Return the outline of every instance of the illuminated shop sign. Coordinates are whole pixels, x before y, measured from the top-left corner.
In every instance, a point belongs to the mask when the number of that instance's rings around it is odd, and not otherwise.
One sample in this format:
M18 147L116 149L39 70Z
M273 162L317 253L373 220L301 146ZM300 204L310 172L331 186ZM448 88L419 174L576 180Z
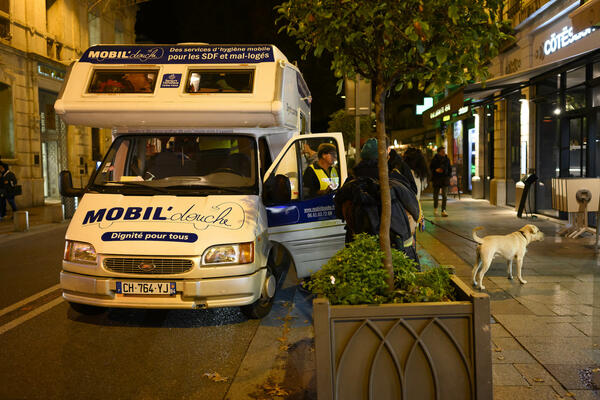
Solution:
M562 48L566 47L579 40L585 37L595 31L595 28L588 28L574 34L573 32L573 28L565 26L560 32L551 34L550 39L546 40L543 47L545 55L549 55L553 53Z
M432 112L430 114L430 119L433 119L441 115L442 114L451 110L451 105L449 104L445 104L445 105L440 107L436 109Z

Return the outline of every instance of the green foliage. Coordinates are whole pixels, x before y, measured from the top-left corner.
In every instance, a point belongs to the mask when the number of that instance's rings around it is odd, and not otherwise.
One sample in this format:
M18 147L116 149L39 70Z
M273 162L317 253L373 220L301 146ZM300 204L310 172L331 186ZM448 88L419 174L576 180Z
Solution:
M497 55L501 43L510 37L504 32L506 23L501 21L502 0L398 0L385 2L378 0L288 0L276 8L281 17L277 21L287 23L281 29L297 39L298 46L307 54L312 52L317 56L328 50L333 56L332 68L337 76L353 76L357 73L373 81L375 85L383 85L386 91L398 85L408 87L418 82L418 88L427 92L442 91L449 84L464 84L470 81L486 78L488 74L485 62Z
M344 109L341 109L330 115L330 118L328 132L341 132L343 135L345 144L352 143L354 146L355 140L355 117L346 113ZM373 132L374 116L360 116L360 134L362 138L367 138L373 136Z
M326 296L331 304L341 304L345 305L445 301L451 300L453 295L453 288L450 283L450 276L446 268L438 267L422 273L418 272L415 262L406 257L402 252L392 249L392 256L394 271L395 290L390 294L386 283L387 273L382 267L383 253L379 247L377 237L366 234L358 234L354 241L334 255L321 270L314 274L305 286L314 293Z

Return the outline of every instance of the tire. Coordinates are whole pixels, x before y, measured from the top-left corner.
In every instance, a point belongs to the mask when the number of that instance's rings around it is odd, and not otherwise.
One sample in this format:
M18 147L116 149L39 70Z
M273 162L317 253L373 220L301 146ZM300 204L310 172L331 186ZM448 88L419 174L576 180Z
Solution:
M77 303L69 302L71 308L75 311L81 314L86 315L97 315L102 313L106 311L105 307L92 306L90 305Z
M273 305L276 291L277 283L274 275L273 275L271 267L268 267L266 281L270 279L274 279L275 290L272 296L269 298L264 287L261 291L261 295L259 299L253 303L245 306L240 307L242 313L249 319L261 319L268 315Z

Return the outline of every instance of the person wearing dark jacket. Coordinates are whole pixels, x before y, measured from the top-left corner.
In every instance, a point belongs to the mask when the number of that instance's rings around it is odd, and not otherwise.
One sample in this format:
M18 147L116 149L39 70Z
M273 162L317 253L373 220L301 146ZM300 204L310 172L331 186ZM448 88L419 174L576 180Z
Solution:
M355 234L363 232L378 236L380 223L381 209L380 190L377 165L377 139L369 139L361 151L361 161L354 169L354 177L348 179L340 189L335 198L336 215L346 221L346 243L352 241ZM390 176L391 213L390 230L390 236L392 247L396 248L418 263L418 258L413 240L414 223L419 217L419 207L415 192L402 174L397 173L398 177Z
M8 165L4 163L0 163L0 220L6 216L6 201L10 204L13 211L17 211L16 204L14 198L16 189L17 181L15 174L11 171L9 169Z
M434 216L438 216L438 203L439 201L438 197L441 190L442 195L441 214L444 218L448 216L446 210L447 196L447 192L452 171L450 161L445 152L445 148L442 146L437 149L437 153L431 161L430 166L432 177L433 190L434 208Z

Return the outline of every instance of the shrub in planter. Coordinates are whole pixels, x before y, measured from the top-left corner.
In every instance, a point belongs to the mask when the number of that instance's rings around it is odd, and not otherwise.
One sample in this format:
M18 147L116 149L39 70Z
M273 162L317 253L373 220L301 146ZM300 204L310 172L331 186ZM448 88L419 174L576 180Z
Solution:
M419 274L414 263L399 252L393 252L395 290L389 294L377 238L361 234L353 243L338 252L320 271L313 275L306 287L320 295L313 303L318 398L343 400L364 399L444 399L491 399L492 393L489 296L475 292L441 266Z
M387 272L382 267L383 252L381 251L377 237L362 233L356 236L355 240L337 253L316 273L312 275L311 279L306 285L311 292L326 297L332 305L374 304L440 301L449 301L453 299L453 288L448 269L443 267L436 267L423 272L418 272L417 266L414 261L408 258L400 251L392 249L392 258L394 269L395 290L390 294L386 282Z

